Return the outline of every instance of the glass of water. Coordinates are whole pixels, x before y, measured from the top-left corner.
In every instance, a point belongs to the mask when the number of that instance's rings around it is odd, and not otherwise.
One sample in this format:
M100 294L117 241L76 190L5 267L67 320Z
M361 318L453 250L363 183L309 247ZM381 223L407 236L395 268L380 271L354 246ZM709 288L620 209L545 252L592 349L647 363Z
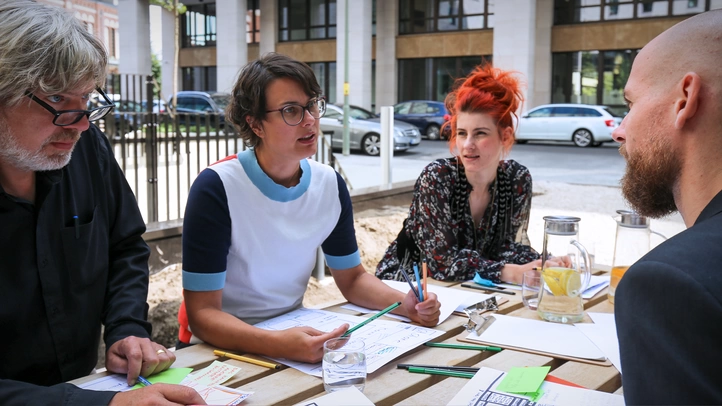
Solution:
M324 388L328 393L338 390L347 388L354 385L358 390L363 391L365 386L367 373L366 368L365 344L362 340L349 337L340 337L327 340L324 344L324 352L322 365Z
M535 270L530 270L523 273L522 288L522 300L525 306L531 310L536 310L538 305L539 299L538 299L541 283L540 282L541 275L539 271Z

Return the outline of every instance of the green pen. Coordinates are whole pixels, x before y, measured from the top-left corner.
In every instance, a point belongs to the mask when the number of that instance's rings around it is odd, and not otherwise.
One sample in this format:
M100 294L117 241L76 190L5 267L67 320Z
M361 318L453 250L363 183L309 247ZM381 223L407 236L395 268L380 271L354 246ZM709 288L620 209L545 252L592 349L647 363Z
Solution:
M428 342L424 345L431 347L435 347L457 349L480 350L485 351L483 350L494 351L500 351L503 349L499 347L489 346L471 345L457 344L439 343L433 342Z
M376 319L393 310L402 304L400 302L396 302L388 307L380 311L380 312L361 323L346 331L341 337L346 337L355 331L366 325Z
M472 378L475 374L471 372L461 372L430 368L410 367L409 366L408 371L414 373L421 373L428 374L449 376L453 377L468 378L468 379Z

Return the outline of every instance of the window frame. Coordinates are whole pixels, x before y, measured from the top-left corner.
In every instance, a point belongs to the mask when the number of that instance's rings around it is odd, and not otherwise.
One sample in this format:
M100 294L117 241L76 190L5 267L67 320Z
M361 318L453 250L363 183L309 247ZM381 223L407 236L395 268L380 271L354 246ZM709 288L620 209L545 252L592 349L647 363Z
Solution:
M489 0L483 0L484 6L482 13L464 14L464 0L458 0L458 5L456 13L442 16L439 15L439 8L442 1L455 1L453 0L398 0L399 4L398 35L409 35L429 33L439 33L465 31L475 31L493 29L493 26L489 27L489 15L493 17L494 13L489 11ZM432 3L433 13L431 17L415 17L413 12L415 9L415 3L423 1ZM464 24L465 18L474 17L483 16L483 28L464 28ZM457 29L439 29L439 20L446 20L449 19L454 19L458 20ZM430 29L425 28L421 31L414 30L415 26L429 27L428 22L431 22ZM403 8L408 4L408 18L403 17ZM405 27L408 22L408 31Z
M311 25L311 2L314 0L299 0L304 2L305 10L305 21L303 21L303 28L305 32L304 38L300 39L291 39L291 33L292 29L290 23L291 0L278 0L278 42L311 41L334 39L337 38L336 31L337 25L335 20L331 22L330 11L330 3L337 5L339 0L321 0L324 4L324 13L325 21L323 25ZM324 28L324 36L317 38L311 38L312 31L320 28ZM283 17L284 9L288 9L289 21L288 27L283 25L284 20ZM333 35L330 34L333 29Z
M562 0L555 0L554 5L554 21L553 25L568 25L607 22L613 21L613 22L643 19L676 17L693 15L694 13L675 14L674 9L674 4L675 0L598 0L599 4L581 4L573 1L569 2ZM626 5L632 5L632 17L628 18L605 18L605 11L608 7L611 15L618 15L619 7ZM652 12L654 10L643 11L648 5L652 6L656 3L661 3L666 1L667 9L666 14L660 15L644 15L640 16L640 13ZM578 21L582 10L596 8L599 7L599 18L594 20ZM710 0L696 1L694 8L702 2L704 6L700 12L710 11ZM687 8L693 8L688 0Z

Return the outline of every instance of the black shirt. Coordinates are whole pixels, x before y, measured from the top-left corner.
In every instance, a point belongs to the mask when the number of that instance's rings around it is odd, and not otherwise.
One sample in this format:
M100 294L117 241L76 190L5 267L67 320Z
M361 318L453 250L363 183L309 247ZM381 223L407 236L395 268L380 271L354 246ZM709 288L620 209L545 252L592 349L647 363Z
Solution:
M96 365L101 323L105 326L104 339L107 347L128 336L149 337L151 326L147 321L148 261L149 249L141 237L146 228L134 196L113 156L109 141L94 125L82 135L67 166L59 170L36 173L36 202L32 203L9 195L0 186L0 330L0 404L107 404L115 393L83 391L63 382L89 374ZM27 384L53 386L48 389Z

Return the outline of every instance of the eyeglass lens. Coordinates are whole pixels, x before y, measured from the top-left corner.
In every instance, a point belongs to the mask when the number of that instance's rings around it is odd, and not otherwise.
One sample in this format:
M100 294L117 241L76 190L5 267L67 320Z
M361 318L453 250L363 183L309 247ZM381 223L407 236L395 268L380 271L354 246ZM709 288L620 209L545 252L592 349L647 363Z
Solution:
M311 116L317 119L324 115L326 108L326 104L325 100L320 98L312 100L304 107L297 105L289 105L283 108L281 111L284 121L289 125L298 125L304 118L305 111L309 112Z
M54 120L55 124L60 126L67 125L71 125L81 120L83 116L87 115L89 121L96 121L104 117L112 110L113 106L104 106L98 107L89 111L61 111Z

